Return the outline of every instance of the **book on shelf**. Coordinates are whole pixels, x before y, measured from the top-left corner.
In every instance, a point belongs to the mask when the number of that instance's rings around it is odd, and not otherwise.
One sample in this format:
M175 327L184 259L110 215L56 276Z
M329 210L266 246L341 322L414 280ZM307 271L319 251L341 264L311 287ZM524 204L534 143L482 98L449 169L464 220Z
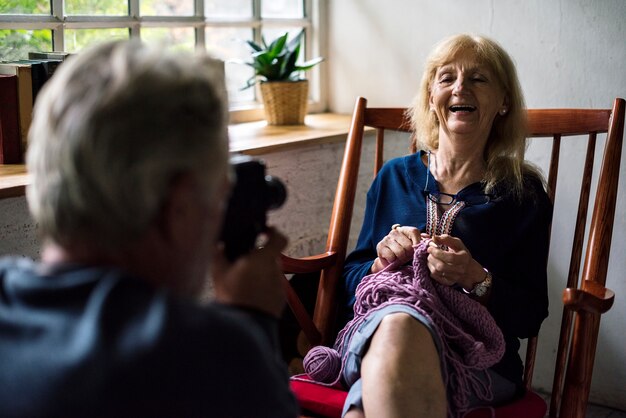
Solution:
M57 51L43 52L45 51L32 51L28 53L28 59L38 59L53 60L64 61L72 55L67 52Z
M19 60L0 63L0 74L14 75L17 77L18 93L19 115L20 139L22 154L26 152L28 144L27 138L32 116L33 105L42 87L52 76L58 67L63 61L59 59L52 59L42 58L38 59Z
M27 138L32 118L33 100L32 68L30 64L8 63L0 63L0 74L17 76L18 115L19 119L19 126L21 149L22 154L26 152L27 146Z
M19 60L11 62L12 63L31 65L32 75L33 103L35 101L39 92L43 86L52 76L62 61L58 60L36 59L30 59L26 60Z
M18 80L16 75L6 75L2 74L0 77L0 164L18 164L23 162L19 126Z

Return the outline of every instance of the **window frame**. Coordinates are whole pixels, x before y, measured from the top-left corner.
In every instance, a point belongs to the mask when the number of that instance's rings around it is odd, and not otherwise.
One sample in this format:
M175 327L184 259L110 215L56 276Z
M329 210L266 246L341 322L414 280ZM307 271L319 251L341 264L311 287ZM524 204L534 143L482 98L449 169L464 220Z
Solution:
M194 0L194 16L142 16L140 12L140 0L128 0L129 15L113 16L76 15L66 16L65 11L65 0L50 0L51 10L50 15L0 14L0 29L17 30L51 30L53 49L62 52L65 47L65 30L80 29L129 29L129 39L141 38L141 28L166 28L177 27L194 29L196 49L206 49L205 28L231 27L252 29L254 41L261 42L261 28L284 27L300 27L306 30L305 45L305 60L318 56L326 57L326 31L324 26L328 0L303 0L304 12L303 18L262 18L261 11L262 0L252 0L253 15L249 18L230 19L205 16L205 0ZM309 113L325 112L327 104L325 66L321 65L307 71L307 78L310 82L310 92ZM231 124L263 119L263 105L257 98L254 104L233 104L230 109Z

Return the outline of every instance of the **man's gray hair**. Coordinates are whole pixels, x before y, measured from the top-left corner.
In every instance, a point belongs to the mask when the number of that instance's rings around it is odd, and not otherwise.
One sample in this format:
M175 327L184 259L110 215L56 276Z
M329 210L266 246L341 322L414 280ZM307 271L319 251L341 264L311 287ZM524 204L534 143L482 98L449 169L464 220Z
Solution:
M71 57L62 65L38 96L29 137L27 163L32 182L27 191L29 206L44 238L66 245L88 242L110 249L117 248L139 237L157 218L173 181L181 174L193 173L206 190L198 199L211 200L222 178L228 163L227 102L223 76L223 63L200 54L167 52L132 40L102 44Z

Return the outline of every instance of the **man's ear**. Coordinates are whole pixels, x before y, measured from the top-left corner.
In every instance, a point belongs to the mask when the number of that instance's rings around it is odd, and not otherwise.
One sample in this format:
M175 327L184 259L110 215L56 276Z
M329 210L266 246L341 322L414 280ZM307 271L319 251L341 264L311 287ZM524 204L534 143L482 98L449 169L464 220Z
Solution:
M186 239L189 226L190 217L193 213L194 203L197 199L197 190L196 183L192 175L188 173L176 176L172 181L167 194L163 202L161 213L157 222L157 227L163 239L172 244L177 244Z

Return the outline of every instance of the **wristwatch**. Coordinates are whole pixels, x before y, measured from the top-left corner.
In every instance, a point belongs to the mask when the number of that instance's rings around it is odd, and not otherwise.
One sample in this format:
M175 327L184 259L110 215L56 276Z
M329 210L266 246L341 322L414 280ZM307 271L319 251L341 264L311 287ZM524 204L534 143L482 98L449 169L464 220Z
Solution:
M484 280L474 285L474 286L470 293L476 295L477 297L481 297L487 294L492 284L492 274L486 269L484 269L486 274Z

